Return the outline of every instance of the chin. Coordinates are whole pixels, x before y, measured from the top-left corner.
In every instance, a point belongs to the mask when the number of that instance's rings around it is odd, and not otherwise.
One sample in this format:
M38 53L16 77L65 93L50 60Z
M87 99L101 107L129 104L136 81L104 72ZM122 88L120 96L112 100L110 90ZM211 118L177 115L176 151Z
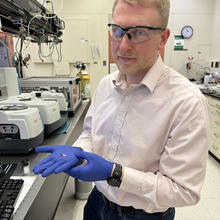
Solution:
M122 74L135 75L139 72L135 69L129 68L120 68L119 66L119 69Z
M127 69L118 67L119 70L121 74L129 74L131 72Z
M125 74L126 73L131 73L135 70L127 65L122 64L118 63L120 64L117 64L117 66L120 71L120 72Z

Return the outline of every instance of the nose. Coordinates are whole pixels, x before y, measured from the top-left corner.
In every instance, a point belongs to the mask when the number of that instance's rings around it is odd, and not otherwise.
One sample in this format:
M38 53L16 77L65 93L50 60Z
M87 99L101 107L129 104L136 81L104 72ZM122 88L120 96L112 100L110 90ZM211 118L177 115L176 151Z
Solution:
M120 49L124 51L126 51L132 49L132 44L130 40L128 35L126 34L125 33L120 43Z

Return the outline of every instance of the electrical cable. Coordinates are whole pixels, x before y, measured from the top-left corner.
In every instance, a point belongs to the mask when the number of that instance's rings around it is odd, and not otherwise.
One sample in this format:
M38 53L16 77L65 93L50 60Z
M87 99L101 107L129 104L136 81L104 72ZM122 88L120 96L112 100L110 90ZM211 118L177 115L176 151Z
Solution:
M28 35L30 35L30 25L33 20L37 17L41 17L42 18L44 16L40 15L34 15L36 16L32 17L28 24L27 31ZM35 33L36 33L36 32L35 31Z
M17 46L18 46L18 43L20 39L20 36L19 36L16 42L15 49L16 53L19 54Z
M60 63L62 60L62 46L60 42Z
M23 54L29 46L31 42L31 40L27 40L26 38L27 44L26 42L26 46L23 50ZM24 42L25 44L25 41Z
M58 51L57 44L55 45L58 57L58 60L56 60L60 63L62 61L62 57L61 44L60 45L60 51Z
M39 48L41 57L47 58L48 57L52 56L52 55L54 51L54 45L53 43L51 48L49 44L49 54L48 55L44 55L42 52L42 47L40 42ZM50 52L50 50L51 50L51 51Z
M57 17L56 15L50 17L51 13L52 15L54 10L53 6L53 2L50 0L47 2L50 4L49 7L48 13L49 17L43 14L38 14L31 18L27 25L23 24L22 20L19 21L21 26L20 31L20 35L17 40L15 48L16 53L16 57L20 60L20 58L24 52L29 46L31 42L31 40L35 37L38 42L40 42L41 43L38 43L39 48L38 49L38 55L41 61L44 62L43 58L51 57L54 52L55 47L57 52L58 58L58 62L61 62L62 58L61 45L60 46L59 51L57 47L58 42L56 38L55 37L51 39L53 43L49 43L49 52L47 55L43 54L41 42L46 42L51 40L48 37L46 32L46 34L44 34L44 29L48 24L48 20ZM35 35L40 30L36 30L35 26L32 26L32 23L35 18L42 18L46 20L44 27L42 27L43 31L43 36L40 37ZM21 47L19 52L18 50L18 43L21 42ZM60 9L58 10L61 10L63 6L63 0L61 2ZM43 5L48 1L43 0ZM30 33L31 29L34 30L32 34ZM26 38L22 37L26 35ZM26 44L24 48L23 44ZM27 43L24 42L28 41L27 42Z
M20 76L21 78L25 77L23 76L23 72L22 68L23 64L22 52L24 40L24 36L21 36L20 53L19 51L19 68Z
M38 56L41 61L41 62L45 62L44 61L41 56L40 51L40 44L39 46L40 42L38 45Z
M46 0L44 0L42 4L43 7L44 5Z

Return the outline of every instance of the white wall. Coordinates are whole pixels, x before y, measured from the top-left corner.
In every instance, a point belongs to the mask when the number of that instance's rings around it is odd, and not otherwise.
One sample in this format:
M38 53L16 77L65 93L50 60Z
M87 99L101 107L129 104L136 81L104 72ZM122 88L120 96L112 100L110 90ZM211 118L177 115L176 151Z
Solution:
M213 33L212 37L213 36L212 40L213 44L213 55L212 53L213 59L217 59L220 60L220 2L219 0L215 0L214 11L214 16L213 29Z
M213 14L214 0L184 0L186 1L178 0L171 0L171 13L169 23L169 27L171 31L171 35L165 50L165 63L166 63L177 71L190 78L195 78L195 73L199 66L195 64L192 64L192 69L187 72L186 65L189 57L194 57L193 62L203 65L207 65L207 60L211 59L212 53L212 42L213 20ZM174 50L174 35L181 35L181 30L185 25L189 25L193 27L194 32L192 38L184 40L184 48L187 50L177 51Z

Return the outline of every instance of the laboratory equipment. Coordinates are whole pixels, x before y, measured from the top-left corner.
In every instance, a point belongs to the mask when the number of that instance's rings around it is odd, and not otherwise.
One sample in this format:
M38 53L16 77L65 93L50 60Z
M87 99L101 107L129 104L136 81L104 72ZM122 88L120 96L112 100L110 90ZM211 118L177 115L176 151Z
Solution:
M20 40L20 51L16 50L17 56L16 63L17 70L19 77L23 78L23 71L22 66L25 65L25 61L22 57L23 48L25 40L27 40L30 42L37 43L39 47L39 50L41 50L41 43L47 43L51 48L51 45L56 46L62 42L61 36L63 35L63 31L65 28L65 22L59 18L54 12L53 7L53 2L50 1L50 7L48 10L45 6L45 3L49 2L44 0L42 5L38 0L0 0L0 31L11 34L18 37ZM41 53L39 53L40 58L41 60ZM59 54L59 60L61 57Z
M81 81L80 77L73 77L69 76L59 77L60 76L53 77L51 76L37 77L38 76L34 77L24 78L20 79L20 83L21 91L24 93L26 93L34 91L46 90L48 91L53 90L59 93L63 93L67 103L68 103L68 115L70 116L74 116L74 115L80 106L82 102L81 91Z
M46 101L57 101L60 109L61 114L66 114L68 111L67 103L63 93L58 93L54 91L32 91L31 93L35 96L42 99Z
M40 43L45 42L47 43L52 41L58 43L63 41L59 38L63 35L62 31L65 27L64 21L58 18L58 16L53 13L53 11L48 10L44 5L40 3L36 0L0 0L0 12L1 28L3 32L10 33L14 35L21 36L24 38L30 37L32 40L32 42Z
M87 99L90 98L90 85L89 87L90 82L90 78L88 73L86 69L86 65L82 62L81 61L77 61L75 65L73 66L79 70L79 72L77 74L78 78L79 76L81 80L81 92L83 99Z
M38 108L31 108L26 106L18 105L0 105L0 154L10 154L27 153L43 142L44 138L44 132L43 125Z
M5 104L6 105L14 104L15 105L21 105L33 108L37 108L38 109L41 116L44 127L45 134L48 135L55 131L65 123L67 119L66 117L66 120L61 118L59 106L57 101L47 101L37 98L31 94L26 93L28 94L23 94L16 96L9 97L8 99L1 101L0 102L0 106Z

